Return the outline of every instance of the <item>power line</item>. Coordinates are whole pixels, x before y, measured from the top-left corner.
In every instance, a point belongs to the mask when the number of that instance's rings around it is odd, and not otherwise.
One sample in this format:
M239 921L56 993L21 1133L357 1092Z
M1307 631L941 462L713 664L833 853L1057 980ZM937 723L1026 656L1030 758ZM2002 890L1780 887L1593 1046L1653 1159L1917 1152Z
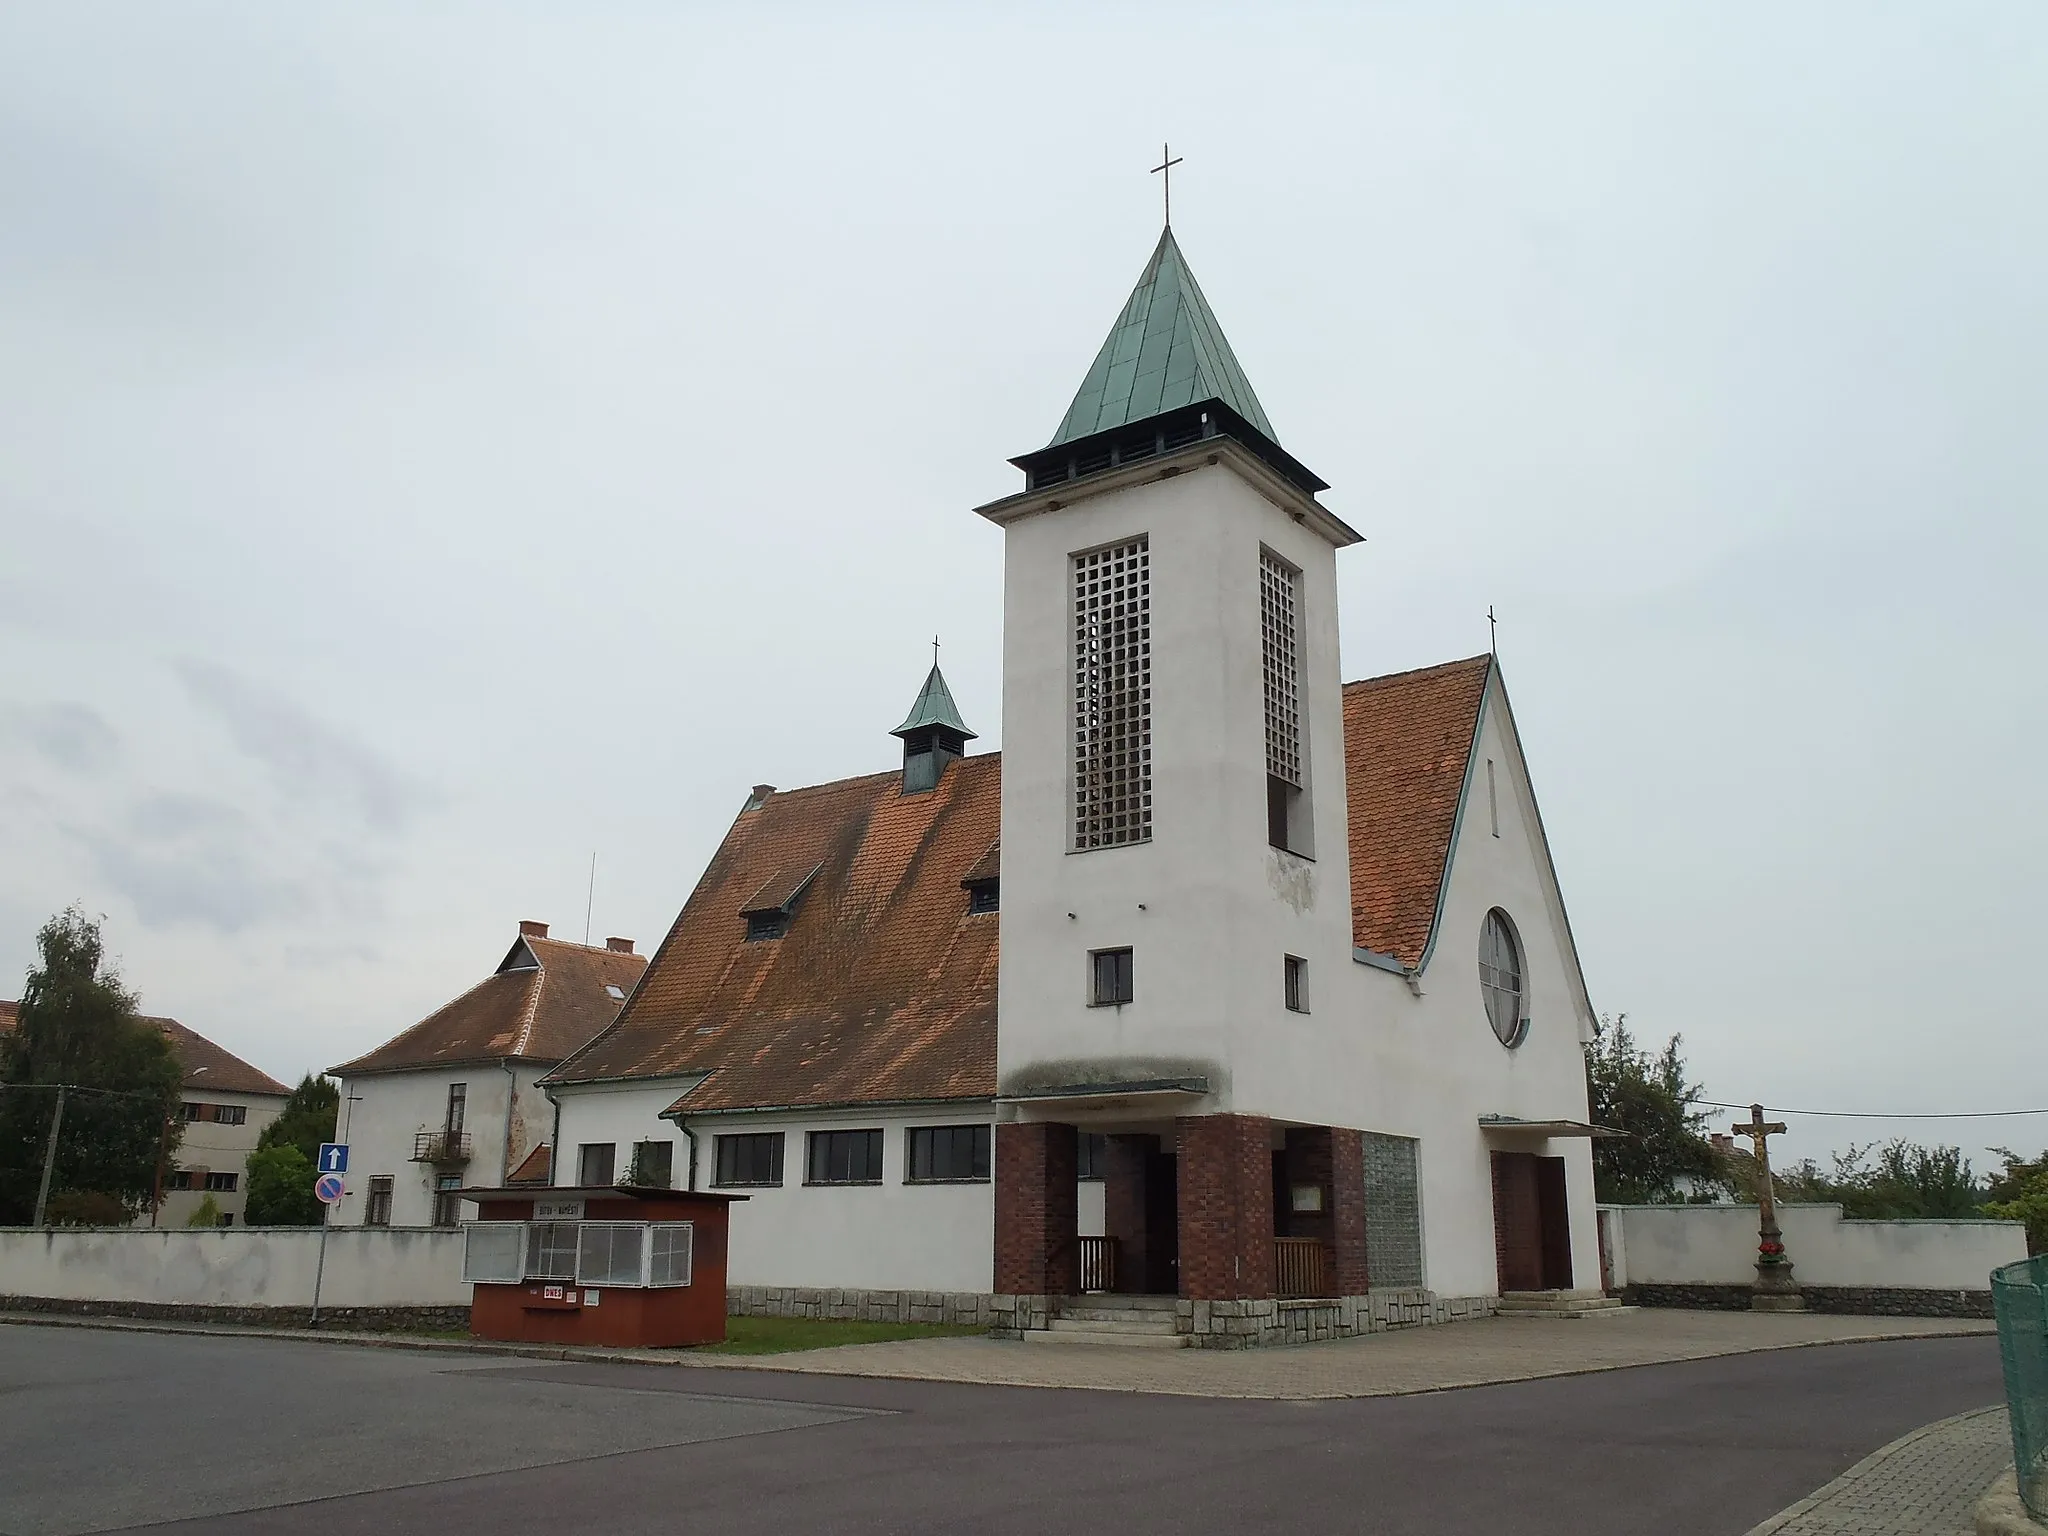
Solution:
M1878 1120L1947 1120L2018 1117L2048 1115L2048 1108L1955 1112L1882 1112L1874 1113L1797 1109L1764 1105L1775 1114ZM1751 1106L1696 1098L1690 1102L1710 1107L1737 1110L1748 1110Z

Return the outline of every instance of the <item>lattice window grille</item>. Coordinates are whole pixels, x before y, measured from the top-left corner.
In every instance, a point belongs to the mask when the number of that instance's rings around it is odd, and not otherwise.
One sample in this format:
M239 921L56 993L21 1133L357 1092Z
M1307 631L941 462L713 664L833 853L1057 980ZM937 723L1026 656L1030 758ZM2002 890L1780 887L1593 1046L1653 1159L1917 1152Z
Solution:
M1086 849L1149 841L1152 823L1149 541L1143 536L1073 557L1074 657L1074 848Z
M1298 623L1296 572L1269 552L1262 552L1260 569L1264 699L1268 775L1297 788L1302 785Z

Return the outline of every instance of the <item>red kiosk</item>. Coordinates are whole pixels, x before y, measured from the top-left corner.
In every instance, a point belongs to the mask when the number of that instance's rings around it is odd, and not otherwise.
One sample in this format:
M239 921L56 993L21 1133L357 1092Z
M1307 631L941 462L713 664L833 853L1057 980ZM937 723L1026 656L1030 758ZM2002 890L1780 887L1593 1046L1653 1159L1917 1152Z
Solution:
M467 1227L463 1278L474 1286L470 1330L475 1337L496 1340L633 1347L660 1347L718 1342L726 1338L726 1279L729 1206L743 1196L629 1186L585 1188L466 1189L459 1194L479 1206L479 1219Z

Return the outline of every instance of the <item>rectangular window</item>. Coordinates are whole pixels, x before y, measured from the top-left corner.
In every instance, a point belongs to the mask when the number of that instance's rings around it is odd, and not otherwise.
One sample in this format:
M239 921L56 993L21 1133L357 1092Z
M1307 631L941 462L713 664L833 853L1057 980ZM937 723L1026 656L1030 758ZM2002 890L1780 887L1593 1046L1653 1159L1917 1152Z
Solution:
M1074 642L1074 849L1079 850L1149 841L1152 824L1149 547L1147 535L1072 558Z
M1100 1180L1106 1176L1106 1135L1102 1133L1084 1133L1078 1136L1078 1177L1083 1180Z
M882 1178L883 1132L879 1129L809 1132L807 1183L815 1185L840 1184L879 1184Z
M988 1124L938 1127L913 1127L908 1134L908 1182L987 1182L990 1177L992 1128Z
M672 1188L673 1158L674 1144L670 1141L650 1141L638 1142L634 1144L627 1182L641 1188Z
M991 879L976 882L969 886L969 913L977 915L999 912L999 881Z
M1300 957L1286 956L1284 960L1284 995L1285 1005L1288 1010L1303 1013L1309 1012L1306 985L1306 961Z
M392 1176L374 1176L370 1179L365 1208L364 1222L365 1226L381 1226L388 1227L391 1223L394 1180Z
M1412 1139L1367 1132L1362 1136L1365 1170L1367 1274L1371 1288L1418 1287L1424 1284L1419 1196L1419 1143Z
M1133 1002L1134 990L1132 950L1128 948L1096 951L1090 953L1090 1003L1095 1006L1109 1006Z
M646 1227L643 1223L586 1222L579 1224L576 1280L584 1285L637 1287L641 1284Z
M583 1144L579 1147L578 1180L580 1186L593 1188L611 1185L614 1181L615 1143Z
M1298 571L1270 552L1262 550L1260 567L1262 670L1266 751L1268 841L1271 846L1299 852L1307 851L1300 804L1305 783L1301 712L1298 607Z
M223 1227L232 1227L235 1222L235 1215L231 1212L224 1212L219 1216L218 1226Z
M653 1224L650 1228L650 1251L648 1285L657 1287L686 1286L691 1283L693 1255L693 1222Z
M449 1086L446 1109L445 1128L451 1138L463 1132L466 1110L466 1083L456 1083Z
M789 929L792 916L790 912L778 910L746 913L746 932L745 937L748 942L760 942L784 937Z
M183 1122L189 1123L197 1121L201 1118L201 1111L205 1106L192 1102L187 1101L180 1104L179 1117Z
M237 1187L238 1175L231 1172L208 1172L205 1179L205 1189L214 1192L233 1192Z
M464 1283L518 1283L523 1277L523 1260L527 1229L524 1224L512 1222L478 1222L470 1225L466 1231L463 1273Z
M452 1228L460 1225L462 1201L454 1192L461 1188L462 1180L460 1175L449 1174L436 1177L432 1223L435 1227Z
M780 1186L783 1181L783 1154L785 1135L779 1132L720 1135L715 1138L715 1184L719 1186Z
M524 1278L547 1279L574 1279L576 1272L578 1222L538 1222L527 1225L527 1252Z
M171 1170L166 1176L165 1183L166 1190L175 1191L189 1190L195 1187L193 1171L184 1169Z
M1500 834L1495 765L1494 760L1488 759L1486 763L1488 804L1492 835L1497 838Z

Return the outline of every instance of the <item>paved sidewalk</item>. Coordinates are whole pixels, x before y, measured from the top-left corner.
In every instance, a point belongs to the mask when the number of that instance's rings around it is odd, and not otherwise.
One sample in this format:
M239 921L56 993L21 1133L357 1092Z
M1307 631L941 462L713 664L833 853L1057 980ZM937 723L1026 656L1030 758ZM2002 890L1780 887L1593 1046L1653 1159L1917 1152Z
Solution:
M558 1360L659 1362L678 1366L1250 1399L1314 1399L1386 1396L1831 1343L1993 1333L1992 1323L1966 1320L1643 1309L1597 1320L1570 1321L1494 1318L1301 1346L1234 1351L1137 1349L1114 1346L1056 1346L962 1337L917 1339L763 1356L477 1344L409 1337L185 1325L48 1314L3 1314L0 1321L280 1338L390 1347L506 1354Z
M1925 1426L1887 1445L1808 1497L1750 1531L1749 1536L1974 1536L1972 1510L1978 1499L2013 1459L2006 1409L2001 1406L1976 1410Z

